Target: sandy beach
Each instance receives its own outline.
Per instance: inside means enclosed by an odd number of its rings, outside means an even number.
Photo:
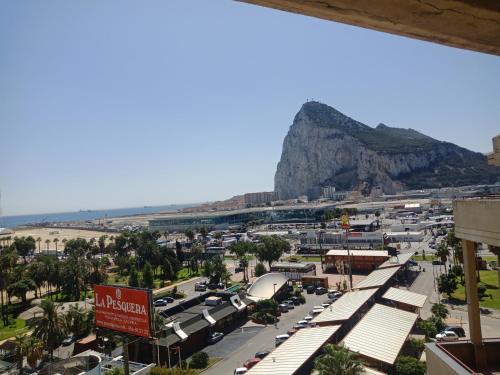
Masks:
[[[43,250],[47,249],[47,245],[45,242],[48,238],[51,242],[49,244],[49,249],[55,249],[55,245],[53,241],[56,237],[59,241],[57,246],[59,250],[64,249],[63,239],[70,240],[70,239],[83,238],[89,240],[93,238],[97,239],[103,235],[111,236],[111,235],[115,236],[119,233],[113,232],[104,232],[88,230],[55,228],[24,228],[22,229],[15,229],[12,234],[9,234],[10,237],[32,236],[36,239],[40,237],[41,238],[40,247]],[[37,245],[37,251],[38,249],[38,243]]]

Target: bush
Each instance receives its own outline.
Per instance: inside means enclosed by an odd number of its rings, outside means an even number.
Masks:
[[[189,367],[191,368],[200,369],[207,367],[209,362],[209,356],[206,352],[202,351],[201,352],[197,352],[192,355],[191,360],[189,363]]]
[[[396,373],[399,375],[424,375],[426,371],[426,366],[424,362],[421,362],[417,359],[413,357],[407,356],[399,356],[396,362]]]
[[[267,271],[263,263],[260,262],[256,264],[255,271],[255,276],[258,277],[259,277],[267,273]]]
[[[159,367],[155,367],[151,369],[150,375],[197,375],[197,371],[196,371],[192,369],[169,368]]]

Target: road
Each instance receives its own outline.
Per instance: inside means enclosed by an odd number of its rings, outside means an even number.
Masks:
[[[218,343],[203,350],[210,355],[223,357],[223,359],[211,368],[204,372],[205,375],[232,375],[235,368],[241,367],[246,360],[253,358],[256,352],[264,350],[272,350],[275,348],[274,339],[276,335],[283,334],[287,332],[297,321],[301,320],[311,311],[313,306],[318,305],[327,300],[326,294],[320,296],[308,294],[304,294],[306,298],[306,303],[296,307],[288,312],[281,315],[277,328],[273,324],[266,327],[260,326],[256,327],[251,323],[246,327],[234,331]]]
[[[443,271],[441,266],[433,266],[431,262],[425,262],[423,261],[418,263],[425,269],[425,272],[421,272],[420,274],[409,289],[409,290],[417,293],[424,294],[428,296],[426,303],[421,310],[421,317],[425,319],[431,316],[430,310],[433,304],[438,302],[438,294],[434,285],[434,277]],[[483,337],[490,338],[498,338],[500,335],[500,311],[493,311],[491,316],[485,315],[481,315],[481,324]],[[447,304],[450,314],[449,320],[451,321],[457,322],[452,324],[462,325],[465,331],[467,337],[469,337],[469,330],[467,310],[467,306],[465,305],[459,306]]]

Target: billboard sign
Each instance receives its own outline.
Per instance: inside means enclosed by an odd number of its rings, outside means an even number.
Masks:
[[[341,218],[341,228],[344,229],[348,229],[350,228],[349,217],[348,215],[344,214]]]
[[[131,288],[122,286],[100,285],[94,285],[95,318],[96,327],[99,327],[132,335],[150,338],[152,335],[151,325],[152,303],[152,295],[150,290],[144,289]]]

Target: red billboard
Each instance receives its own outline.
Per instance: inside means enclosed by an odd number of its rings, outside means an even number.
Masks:
[[[121,286],[94,285],[95,319],[96,327],[127,333],[132,335],[151,338],[151,323],[152,302],[150,290],[125,287]]]

